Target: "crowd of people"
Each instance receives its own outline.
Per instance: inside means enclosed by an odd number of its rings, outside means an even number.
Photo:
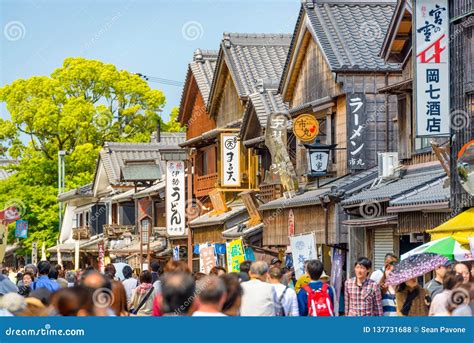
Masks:
[[[448,262],[435,270],[433,279],[422,288],[417,277],[396,286],[386,285],[385,281],[399,260],[392,254],[386,254],[384,267],[372,272],[372,263],[368,258],[360,257],[353,266],[355,276],[343,282],[340,290],[336,291],[319,260],[305,261],[305,274],[296,280],[293,268],[284,267],[276,257],[270,264],[264,261],[244,261],[240,266],[240,272],[227,273],[224,267],[215,267],[207,274],[198,272],[192,273],[185,262],[171,260],[162,267],[156,262],[151,262],[149,270],[145,270],[136,275],[130,266],[124,265],[121,281],[113,264],[106,265],[103,273],[91,268],[79,271],[66,270],[59,265],[52,265],[47,261],[40,261],[37,265],[29,264],[16,271],[12,268],[5,268],[0,275],[0,316],[44,316],[48,315],[69,316],[338,316],[472,316],[474,300],[474,271],[469,264]]]

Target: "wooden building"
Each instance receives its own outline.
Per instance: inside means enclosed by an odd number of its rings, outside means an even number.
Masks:
[[[453,215],[456,215],[464,209],[474,206],[474,198],[463,190],[457,172],[456,162],[458,154],[463,145],[474,139],[474,0],[463,0],[461,1],[449,1],[449,11],[451,19],[450,23],[450,51],[451,85],[450,89],[451,95],[451,99],[450,103],[453,117],[451,121],[457,124],[451,127],[451,135],[453,138],[451,144],[451,187]]]
[[[450,203],[450,183],[453,184],[453,178],[449,168],[449,156],[442,155],[443,150],[449,151],[449,141],[445,138],[417,138],[415,130],[415,112],[413,104],[413,74],[414,55],[412,43],[413,5],[410,0],[399,0],[384,39],[380,54],[385,62],[402,63],[402,79],[378,90],[397,98],[397,110],[396,125],[398,129],[398,171],[389,177],[380,177],[380,181],[369,189],[342,202],[350,218],[344,222],[354,234],[350,247],[352,259],[365,254],[374,260],[375,268],[382,267],[384,254],[390,252],[400,255],[431,239],[426,231],[438,226],[455,214],[452,209],[453,203],[458,203],[461,199],[453,197]],[[463,79],[452,72],[451,79]]]
[[[293,159],[301,193],[290,199],[279,199],[271,201],[261,206],[265,224],[263,245],[284,248],[288,243],[288,217],[291,210],[295,223],[295,233],[315,232],[317,243],[322,251],[325,268],[329,268],[329,246],[341,246],[348,242],[347,229],[340,224],[344,217],[344,213],[338,204],[343,198],[368,186],[376,178],[377,152],[397,150],[396,127],[392,124],[396,114],[395,98],[379,93],[377,89],[401,78],[400,64],[385,63],[377,54],[382,42],[382,35],[373,34],[373,30],[386,30],[394,10],[394,3],[386,1],[360,2],[306,1],[302,3],[279,88],[284,102],[289,104],[289,115],[295,120],[300,114],[309,114],[319,122],[318,141],[323,144],[337,144],[336,149],[331,156],[327,175],[319,180],[310,176],[307,158],[307,150],[293,134],[288,135],[289,156]],[[337,192],[338,185],[347,193]],[[357,119],[353,113],[360,106]],[[268,193],[278,195],[277,191]]]
[[[207,149],[212,145],[212,149],[216,152],[217,174],[209,184],[207,194],[211,200],[213,210],[209,213],[205,213],[189,223],[193,231],[193,244],[226,242],[226,240],[243,236],[238,234],[242,231],[256,233],[261,227],[257,229],[258,221],[248,221],[252,216],[252,209],[248,207],[256,199],[251,196],[240,197],[242,193],[257,189],[257,176],[258,160],[252,150],[242,144],[241,139],[238,140],[239,154],[238,168],[233,171],[238,174],[240,182],[234,185],[227,185],[224,179],[223,139],[224,135],[233,135],[237,140],[244,114],[250,111],[249,107],[255,108],[263,104],[257,100],[263,92],[263,84],[267,85],[273,81],[271,90],[276,92],[276,86],[280,77],[289,47],[291,36],[280,34],[252,34],[224,33],[218,54],[213,78],[209,92],[206,109],[211,119],[215,121],[217,127],[204,133],[197,138],[190,138],[181,146],[188,146],[197,142]],[[200,190],[194,187],[194,197],[201,195]],[[237,230],[238,225],[248,228],[244,230]],[[259,109],[259,114],[268,113]],[[252,242],[258,244],[255,240],[253,235]],[[225,230],[227,235],[222,236]],[[280,106],[284,107],[280,100]]]

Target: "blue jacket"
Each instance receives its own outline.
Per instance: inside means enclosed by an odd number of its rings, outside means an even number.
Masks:
[[[299,310],[300,316],[308,316],[308,295],[304,288],[301,288],[298,293],[297,296]],[[310,287],[314,290],[318,290],[322,288],[323,284],[321,281],[312,281],[307,285]],[[331,301],[334,306],[334,292],[333,287],[329,286],[328,289],[328,293]]]
[[[48,276],[44,275],[39,277],[32,283],[31,289],[34,290],[41,288],[45,288],[52,292],[54,292],[60,288],[59,284],[55,281],[48,278]]]

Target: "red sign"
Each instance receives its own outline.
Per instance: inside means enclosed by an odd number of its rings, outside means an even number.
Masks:
[[[293,236],[295,233],[295,221],[294,214],[292,209],[290,209],[288,215],[288,236]]]
[[[104,242],[99,242],[98,245],[98,268],[101,273],[103,273],[105,268],[104,263],[105,253]]]

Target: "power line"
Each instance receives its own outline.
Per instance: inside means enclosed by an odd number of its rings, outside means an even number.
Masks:
[[[134,73],[146,81],[156,83],[164,84],[172,86],[180,87],[184,86],[184,83],[180,81],[173,80],[164,78],[149,76],[139,73]]]

